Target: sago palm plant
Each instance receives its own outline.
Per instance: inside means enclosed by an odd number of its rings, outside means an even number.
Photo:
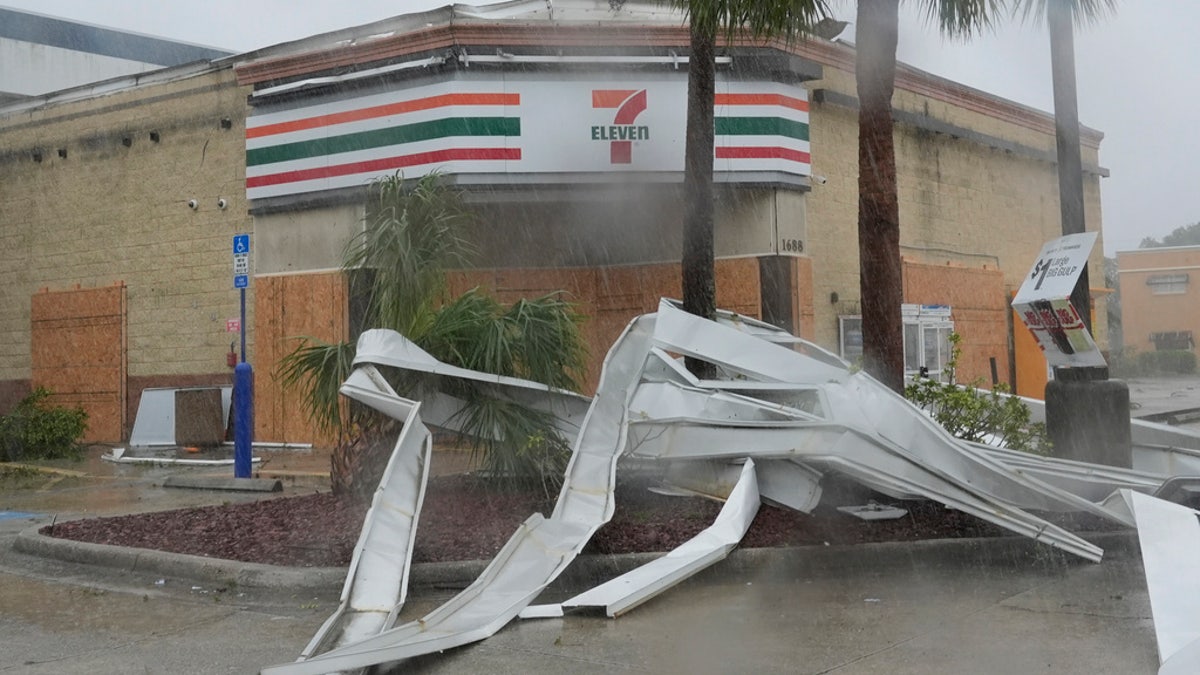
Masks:
[[[560,388],[577,389],[586,354],[579,328],[581,316],[557,293],[504,306],[475,288],[456,298],[446,297],[446,269],[466,265],[472,250],[461,231],[473,218],[460,196],[432,174],[407,185],[397,173],[374,182],[366,208],[363,230],[346,245],[342,268],[349,277],[352,295],[361,303],[362,329],[385,328],[396,330],[442,361],[470,369],[530,379]],[[285,386],[300,388],[302,404],[320,429],[335,433],[339,441],[331,459],[331,482],[335,493],[368,496],[377,483],[399,426],[362,408],[339,400],[338,389],[350,372],[356,345],[356,334],[350,342],[332,344],[306,338],[281,361],[278,373]],[[456,382],[454,394],[468,403],[458,420],[480,467],[505,483],[531,483],[551,489],[565,464],[568,447],[544,415],[498,396],[478,383]],[[398,392],[420,398],[420,378],[387,372]]]

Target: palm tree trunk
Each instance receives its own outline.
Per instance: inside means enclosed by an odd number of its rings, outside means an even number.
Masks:
[[[1086,230],[1084,213],[1083,182],[1073,41],[1072,11],[1070,2],[1050,1],[1047,7],[1047,20],[1050,39],[1059,187],[1060,209],[1063,235],[1081,233]],[[1071,300],[1090,332],[1092,327],[1089,292],[1088,270],[1086,263],[1071,295]]]
[[[903,390],[904,356],[901,305],[903,300],[901,263],[899,249],[899,216],[891,100],[894,88],[898,31],[898,0],[860,0],[857,4],[856,74],[859,103],[859,216],[858,223],[864,366],[867,371],[895,391]]]
[[[697,28],[694,21],[690,31],[691,47],[689,61],[687,117],[685,156],[683,246],[681,262],[683,306],[685,311],[711,319],[715,317],[714,243],[713,167],[714,161],[715,29]],[[687,363],[690,371],[700,377],[711,377],[712,366],[705,362],[689,359]]]

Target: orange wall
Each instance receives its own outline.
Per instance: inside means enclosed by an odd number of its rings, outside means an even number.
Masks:
[[[564,290],[585,317],[582,329],[589,353],[583,391],[593,393],[607,349],[634,316],[655,311],[660,297],[681,297],[679,264],[666,264],[581,268],[541,268],[462,270],[449,273],[449,291],[453,296],[478,286],[505,303]],[[348,339],[346,286],[343,274],[325,273],[257,277],[255,406],[256,438],[266,441],[312,442],[328,446],[335,439],[318,437],[302,412],[295,393],[282,390],[274,375],[279,359],[295,347],[294,336],[314,336],[328,341]],[[716,260],[717,306],[757,318],[761,316],[759,263],[756,257]],[[797,312],[804,334],[811,335],[813,317],[811,266],[805,258],[794,258],[792,269],[793,297],[799,297]]]
[[[903,298],[906,303],[950,305],[955,329],[962,338],[960,359],[957,376],[959,382],[968,383],[981,378],[986,385],[991,383],[990,359],[995,357],[1000,381],[1007,382],[1009,378],[1008,313],[1003,272],[997,269],[964,267],[952,265],[931,265],[905,260],[903,266]]]

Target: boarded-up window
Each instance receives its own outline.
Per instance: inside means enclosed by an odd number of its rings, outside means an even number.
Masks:
[[[31,344],[32,386],[48,388],[53,393],[52,402],[59,405],[82,407],[88,414],[88,428],[84,437],[84,442],[118,442],[123,440],[126,378],[126,289],[122,283],[111,287],[50,292],[44,291],[33,295],[31,302]]]

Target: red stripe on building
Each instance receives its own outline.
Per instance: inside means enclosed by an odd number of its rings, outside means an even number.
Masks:
[[[405,168],[412,166],[450,161],[493,160],[521,160],[521,148],[454,148],[338,165],[277,173],[247,178],[246,184],[247,188],[263,187],[287,183]]]
[[[443,107],[473,105],[520,105],[520,95],[515,93],[453,93],[434,96],[301,119],[246,128],[246,138],[256,138],[337,124],[364,120]]]
[[[780,94],[716,94],[715,99],[715,105],[777,105],[805,112],[809,111],[809,103],[805,100]]]
[[[808,164],[811,160],[810,153],[795,150],[781,147],[716,147],[715,152],[716,159],[782,159]]]

